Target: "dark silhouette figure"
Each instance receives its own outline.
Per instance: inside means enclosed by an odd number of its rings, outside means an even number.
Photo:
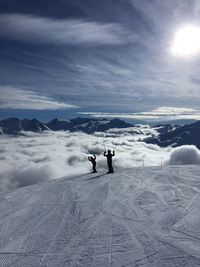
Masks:
[[[114,173],[114,171],[112,165],[112,157],[116,155],[115,154],[114,150],[112,154],[110,149],[109,151],[108,149],[108,152],[105,151],[104,154],[105,157],[107,157],[108,171],[107,173]]]
[[[88,160],[91,161],[91,162],[93,166],[93,173],[94,173],[98,172],[96,170],[96,157],[94,154],[92,157],[88,157]]]

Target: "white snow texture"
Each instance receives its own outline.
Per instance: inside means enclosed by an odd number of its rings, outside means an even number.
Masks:
[[[114,174],[107,175],[103,173],[91,174],[68,177],[18,189],[11,193],[1,196],[0,207],[0,267],[78,267],[110,267],[135,266],[154,267],[196,267],[200,266],[200,185],[200,166],[188,165],[184,166],[142,167],[119,171]]]

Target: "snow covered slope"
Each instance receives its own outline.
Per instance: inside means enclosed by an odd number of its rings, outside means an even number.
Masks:
[[[156,130],[161,133],[160,134],[159,136],[154,137],[150,137],[149,140],[145,140],[149,143],[156,144],[162,147],[165,147],[170,146],[175,147],[185,145],[194,145],[200,148],[200,138],[199,140],[200,132],[200,121],[197,121],[197,122],[179,127],[176,126],[175,125],[173,129],[172,125],[167,126],[169,125],[162,126],[163,131],[158,128],[160,127],[155,127],[155,131]],[[166,130],[168,129],[169,131]]]
[[[17,118],[8,118],[8,119],[0,121],[0,135],[3,134],[9,134],[14,135],[18,134],[22,131],[23,131],[42,132],[46,130],[50,130],[45,124],[36,119],[25,119],[21,120]]]
[[[54,267],[65,266],[148,266],[152,267],[175,266],[200,266],[200,166],[174,166],[172,167],[158,167],[138,168],[117,172],[111,176],[103,173],[87,174],[81,176],[59,179],[44,183],[21,188],[9,194],[0,196],[0,266],[26,266],[50,266]]]
[[[78,117],[68,121],[66,120],[62,120],[54,119],[47,123],[46,124],[41,122],[36,119],[26,119],[10,118],[0,121],[0,135],[4,133],[4,134],[8,134],[12,135],[21,134],[21,131],[42,132],[47,130],[58,131],[62,130],[66,131],[75,132],[84,132],[90,134],[97,132],[104,132],[110,129],[117,128],[128,128],[133,126],[133,125],[117,118],[113,119],[104,119],[84,118]]]

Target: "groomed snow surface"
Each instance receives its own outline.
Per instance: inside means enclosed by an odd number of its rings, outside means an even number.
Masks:
[[[50,266],[54,267],[67,266],[122,266],[179,267],[186,266],[191,267],[200,266],[200,166],[188,165],[184,166],[151,167],[137,168],[120,171],[108,175],[104,173],[88,174],[54,180],[18,189],[11,193],[0,196],[0,266],[28,267],[33,266]]]

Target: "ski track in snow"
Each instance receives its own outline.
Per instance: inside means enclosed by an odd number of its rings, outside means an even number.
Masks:
[[[0,195],[0,266],[27,267],[32,266],[49,267],[74,266],[100,266],[105,267],[109,266],[116,267],[127,266],[166,267],[164,266],[177,267],[184,266],[193,267],[200,266],[200,166],[184,166],[152,167],[130,169],[125,171],[118,171],[114,174],[97,173],[68,178],[62,178],[48,182],[22,188],[5,195]]]

